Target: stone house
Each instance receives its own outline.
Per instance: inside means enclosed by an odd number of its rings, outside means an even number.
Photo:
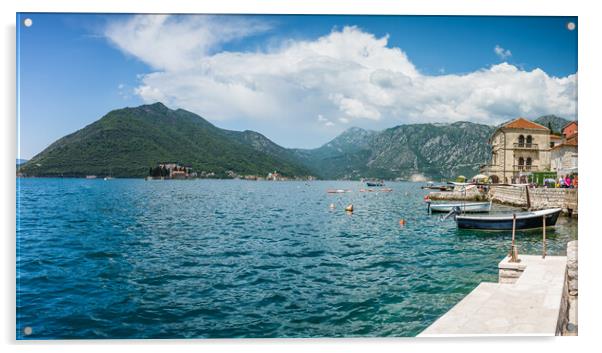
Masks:
[[[551,142],[557,143],[554,139],[551,141],[551,131],[546,127],[521,117],[500,125],[494,132],[488,142],[491,147],[491,159],[489,164],[481,166],[481,173],[489,176],[493,183],[512,183],[525,182],[532,172],[550,170],[551,148]]]
[[[572,121],[563,127],[562,132],[562,141],[554,146],[551,150],[551,170],[556,172],[558,176],[563,176],[577,173],[578,169],[578,129],[577,131],[578,124],[576,121]]]

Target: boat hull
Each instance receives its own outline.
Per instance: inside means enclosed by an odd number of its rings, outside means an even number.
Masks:
[[[459,207],[463,213],[474,213],[489,212],[491,209],[491,202],[479,202],[477,203],[464,203],[442,204],[431,204],[430,207],[431,212],[451,212],[454,207]]]
[[[458,215],[456,218],[458,228],[469,229],[498,230],[512,230],[513,226],[513,220],[512,215],[505,217],[501,217],[483,218]],[[517,214],[516,225],[516,229],[531,229],[543,227],[543,219],[544,215],[522,216]],[[545,214],[546,222],[546,226],[554,226],[560,214],[561,209],[558,209],[553,212]]]

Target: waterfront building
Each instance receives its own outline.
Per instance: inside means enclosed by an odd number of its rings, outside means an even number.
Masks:
[[[558,176],[564,176],[577,173],[578,169],[578,125],[577,121],[572,121],[563,127],[562,132],[562,140],[551,149],[551,170],[556,172]]]
[[[550,171],[551,142],[557,143],[557,138],[551,138],[551,132],[549,128],[526,119],[520,117],[501,125],[494,131],[488,142],[491,147],[491,159],[489,164],[481,166],[481,173],[489,176],[493,183],[513,183],[526,182],[533,172]]]
[[[274,173],[268,173],[266,180],[277,181],[285,180],[287,178],[284,178],[281,174],[276,171],[272,172]]]
[[[157,167],[149,169],[149,175],[152,177],[158,177],[176,179],[185,179],[196,176],[196,174],[193,175],[191,166],[182,166],[177,162],[159,162]]]
[[[551,134],[550,137],[550,148],[554,148],[555,146],[560,144],[561,142],[562,144],[562,136],[553,134]]]

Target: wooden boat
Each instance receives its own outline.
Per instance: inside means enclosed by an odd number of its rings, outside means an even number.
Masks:
[[[472,213],[489,212],[491,209],[492,202],[465,202],[443,203],[432,203],[429,201],[427,201],[429,210],[432,212],[450,212],[456,207],[460,207],[460,212],[465,213]]]
[[[329,189],[325,192],[330,193],[344,193],[351,192],[351,190],[347,189]]]
[[[363,192],[391,192],[394,190],[391,188],[373,189],[365,189],[363,188],[358,191]]]
[[[546,226],[554,226],[562,209],[560,208],[547,209],[529,212],[525,212],[484,215],[468,215],[460,214],[461,210],[458,208],[455,209],[455,218],[458,228],[493,230],[512,230],[513,226],[513,215],[516,215],[516,229],[528,229],[539,228],[543,226],[543,219],[545,216],[546,222]]]
[[[432,182],[428,182],[427,185],[425,185],[421,186],[421,189],[433,190],[446,191],[451,191],[453,188],[453,186],[449,185],[436,185]]]

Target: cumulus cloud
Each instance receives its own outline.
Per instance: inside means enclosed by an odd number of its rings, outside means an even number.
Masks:
[[[512,56],[512,55],[511,51],[502,47],[498,45],[497,44],[494,48],[494,52],[501,60],[505,60],[510,57]]]
[[[104,35],[117,47],[123,51],[145,62],[155,69],[175,70],[192,68],[200,62],[202,58],[223,43],[236,39],[267,31],[270,27],[267,23],[255,21],[247,18],[232,16],[190,15],[181,16],[165,15],[137,15],[133,17],[121,19],[108,24],[104,31]]]
[[[323,136],[322,142],[349,126],[384,128],[403,123],[420,122],[450,122],[464,120],[493,124],[519,116],[534,117],[550,113],[573,118],[576,112],[576,74],[563,77],[553,77],[539,69],[525,71],[505,62],[465,74],[449,74],[427,75],[420,72],[402,49],[388,46],[388,35],[379,38],[356,27],[335,29],[319,38],[303,40],[286,40],[252,51],[227,51],[220,49],[225,43],[268,31],[270,26],[241,17],[178,16],[134,16],[111,24],[104,33],[119,49],[149,64],[155,71],[141,76],[135,93],[146,102],[162,101],[169,106],[190,110],[226,126],[244,125],[257,130],[287,146],[305,146],[317,136]],[[496,46],[495,53],[507,57],[512,54],[509,50]]]

